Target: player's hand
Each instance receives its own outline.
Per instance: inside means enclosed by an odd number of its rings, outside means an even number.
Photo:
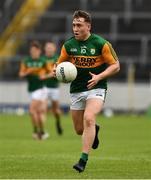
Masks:
[[[98,82],[100,80],[98,75],[94,74],[90,72],[89,73],[92,77],[88,82],[87,88],[90,89],[92,89]]]
[[[52,77],[56,77],[56,70],[57,64],[54,64],[54,66],[52,72]]]
[[[53,72],[50,72],[52,73],[42,75],[40,76],[40,80],[43,80],[54,77]]]
[[[20,78],[22,78],[26,76],[25,72],[20,72],[19,75]]]
[[[40,75],[39,79],[42,80],[43,80],[47,79],[46,75]]]

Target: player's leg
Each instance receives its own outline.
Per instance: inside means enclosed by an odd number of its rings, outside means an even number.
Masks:
[[[97,135],[98,135],[99,128],[100,127],[96,125],[96,117],[97,115],[102,109],[104,102],[106,91],[105,89],[95,89],[93,90],[92,90],[85,92],[87,97],[86,96],[86,101],[84,114],[83,119],[84,125],[84,129],[82,139],[82,153],[79,162],[76,164],[74,166],[75,169],[80,172],[84,171],[88,158],[89,150],[90,152],[91,146],[93,149],[95,144],[95,148],[98,146],[99,142]]]
[[[59,135],[60,135],[64,132],[63,131],[61,123],[61,117],[60,119],[61,112],[59,104],[59,101],[57,100],[52,100],[52,111],[55,117],[56,123],[56,129]]]
[[[35,100],[31,100],[31,102],[29,108],[29,112],[31,117],[33,128],[33,138],[38,139],[39,124],[38,116],[37,109],[37,101]]]
[[[88,158],[88,155],[89,153],[95,138],[96,131],[95,128],[96,116],[100,111],[103,106],[103,101],[100,99],[88,99],[86,102],[86,107],[84,112],[83,119],[84,128],[82,138],[82,153],[79,162],[77,163],[73,166],[76,170],[80,172],[84,171]]]
[[[50,102],[51,100],[51,104],[52,112],[55,118],[56,129],[59,135],[61,135],[63,133],[63,129],[61,125],[61,119],[60,115],[61,117],[61,112],[59,102],[59,88],[47,88],[48,98]]]
[[[41,99],[40,101],[39,99],[37,106],[38,104],[38,115],[39,125],[39,129],[40,139],[41,139],[43,140],[48,138],[49,136],[50,135],[46,132],[45,131],[46,113],[47,115],[47,99]]]
[[[98,113],[102,110],[103,106],[104,103],[102,99],[99,99],[95,98],[93,99],[88,99],[86,103],[86,108],[84,114],[84,126],[83,139],[82,143],[83,141],[83,146],[82,150],[83,152],[88,154],[93,144],[95,138],[96,132],[96,117]]]
[[[78,135],[82,135],[83,133],[83,120],[84,110],[71,110],[71,112],[74,128],[75,130]]]
[[[86,98],[85,93],[78,93],[74,94],[71,94],[71,112],[74,126],[75,130],[78,135],[82,135],[83,133],[84,127],[83,120],[85,105],[85,100]],[[86,154],[82,153],[79,162],[74,165],[73,168],[80,172],[82,172],[84,170],[86,163],[86,161],[84,161],[85,157],[85,155]]]
[[[45,139],[48,138],[49,134],[45,132],[45,123],[46,119],[47,105],[47,92],[45,88],[40,89],[38,90],[35,99],[36,97],[37,103],[37,110],[38,114],[39,130],[39,135],[41,139]]]

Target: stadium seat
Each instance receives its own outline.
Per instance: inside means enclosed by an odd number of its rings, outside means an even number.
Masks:
[[[98,18],[94,17],[92,23],[92,31],[94,31],[95,33],[99,33],[103,34],[101,33],[109,34],[110,32],[110,25],[111,21],[110,18],[105,17],[107,18]]]
[[[148,43],[148,63],[151,59],[151,38]]]
[[[123,34],[136,34],[134,35],[139,34],[150,34],[151,32],[151,17],[133,17],[129,19],[129,21],[126,20],[128,19],[122,18],[120,17],[118,21],[118,33]]]
[[[140,40],[124,39],[120,39],[122,38],[118,39],[115,41],[114,41],[113,45],[119,56],[124,56],[135,57],[139,57],[141,53],[141,42]]]
[[[73,0],[71,3],[71,0],[62,0],[60,1],[57,0],[53,1],[53,2],[52,6],[47,10],[50,11],[56,11],[60,12],[61,11],[71,11],[72,12],[80,8],[80,2],[82,1],[78,0]]]
[[[46,33],[48,32],[51,33],[49,32],[54,33],[58,33],[65,32],[66,28],[66,21],[65,17],[43,17],[39,22],[37,26],[36,26],[34,31],[39,33]]]
[[[132,5],[132,11],[135,12],[142,12],[146,13],[149,12],[147,13],[151,12],[151,1],[149,0],[133,0],[131,1]]]
[[[147,64],[141,64],[137,62],[136,64],[135,62],[135,78],[136,82],[145,82],[145,81],[149,82],[149,77],[150,79],[149,75],[150,77],[150,71],[151,73],[150,66]]]
[[[88,10],[90,11],[99,12],[123,12],[124,10],[124,0],[116,0],[116,4],[115,1],[111,0],[89,0],[88,6]]]

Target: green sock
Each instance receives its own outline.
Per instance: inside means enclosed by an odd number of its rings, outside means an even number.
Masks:
[[[86,153],[82,153],[81,155],[81,159],[82,159],[86,162],[88,159],[88,154]]]
[[[39,131],[41,134],[44,134],[45,132],[43,128],[40,128]]]
[[[33,132],[36,133],[38,132],[38,129],[35,125],[33,128]]]

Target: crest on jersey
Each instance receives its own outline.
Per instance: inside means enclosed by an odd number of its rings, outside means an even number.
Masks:
[[[91,48],[90,51],[93,56],[95,53],[95,49],[93,48]]]

